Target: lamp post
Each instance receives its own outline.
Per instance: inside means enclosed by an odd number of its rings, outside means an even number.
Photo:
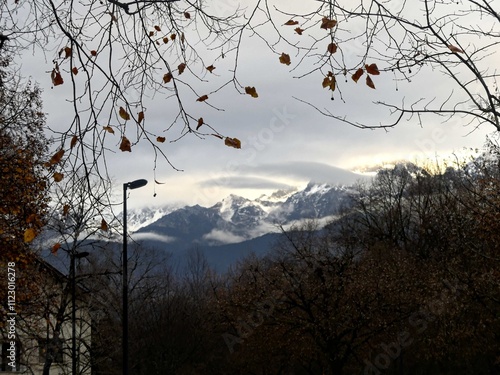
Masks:
[[[123,304],[123,318],[122,322],[123,326],[122,331],[123,336],[122,339],[123,361],[123,375],[128,375],[128,363],[129,365],[128,356],[128,265],[127,242],[127,189],[136,189],[144,186],[147,184],[147,180],[143,179],[133,181],[123,184],[123,255],[122,282],[123,294],[122,298]]]
[[[70,272],[71,286],[72,308],[71,312],[72,316],[72,374],[75,375],[77,374],[77,362],[76,333],[76,282],[75,263],[75,259],[80,259],[88,256],[90,254],[87,252],[78,252],[74,249],[70,254]]]

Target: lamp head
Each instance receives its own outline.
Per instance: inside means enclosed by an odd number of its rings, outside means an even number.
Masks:
[[[136,189],[145,186],[148,182],[148,181],[144,179],[140,179],[138,180],[137,180],[130,182],[124,184],[125,188],[132,189]]]

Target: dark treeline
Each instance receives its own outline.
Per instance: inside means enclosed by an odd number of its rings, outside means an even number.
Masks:
[[[192,250],[188,271],[180,277],[168,269],[149,275],[145,272],[133,280],[130,311],[131,374],[500,374],[500,167],[499,147],[491,144],[486,154],[462,165],[433,171],[410,164],[402,164],[379,172],[371,184],[357,187],[352,194],[352,202],[339,219],[320,229],[313,221],[285,232],[266,258],[247,258],[225,275],[214,274],[198,251]],[[108,302],[95,323],[93,353],[96,374],[121,373],[120,340],[119,288],[107,287],[99,286],[99,292]],[[105,284],[113,283],[108,274]]]

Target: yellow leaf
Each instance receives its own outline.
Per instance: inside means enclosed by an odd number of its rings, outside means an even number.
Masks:
[[[158,136],[157,138],[157,142],[162,143],[164,143],[166,139],[165,137]]]
[[[56,183],[57,182],[61,182],[64,177],[65,176],[61,173],[57,172],[55,172],[53,176],[53,177]]]
[[[130,152],[131,152],[131,144],[127,137],[123,136],[122,139],[121,143],[119,147],[119,149],[123,152],[127,151]]]
[[[258,97],[258,93],[256,91],[255,87],[252,87],[248,86],[244,88],[246,93],[254,98],[256,98]]]
[[[291,64],[291,60],[289,55],[283,52],[279,58],[280,63],[287,65],[289,65]]]
[[[170,72],[166,73],[163,77],[163,81],[164,83],[168,83],[170,82],[172,78],[172,74]]]
[[[24,241],[25,243],[29,243],[33,241],[36,236],[36,232],[34,228],[29,228],[25,230],[24,235]]]
[[[119,110],[119,116],[126,121],[130,119],[130,116],[126,110],[122,107],[120,107]]]
[[[241,147],[241,142],[239,139],[235,138],[226,137],[225,140],[225,145],[229,147],[234,147],[232,148],[240,149]]]
[[[110,126],[104,126],[103,129],[107,131],[109,133],[114,134],[114,131],[112,127]]]
[[[107,223],[104,219],[104,217],[101,222],[100,230],[101,229],[103,231],[108,231],[109,227],[108,229],[108,225]]]
[[[203,95],[196,100],[196,101],[203,102],[208,99],[208,95]]]
[[[326,17],[323,17],[322,20],[321,26],[319,26],[323,29],[331,29],[336,26],[337,22],[336,20],[331,20]]]
[[[367,75],[366,79],[366,83],[370,88],[375,89],[375,86],[371,78],[369,78],[371,77]]]

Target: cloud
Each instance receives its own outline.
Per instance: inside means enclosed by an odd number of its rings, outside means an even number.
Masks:
[[[239,189],[287,189],[292,187],[287,184],[283,183],[260,177],[246,176],[232,176],[230,177],[220,177],[206,180],[199,183],[200,187],[204,188],[209,187],[216,187],[223,186],[228,188]]]
[[[247,239],[245,238],[237,235],[233,233],[220,230],[216,229],[214,229],[209,233],[204,235],[202,239],[209,240],[213,240],[221,242],[227,244],[234,243],[238,243],[243,241]]]
[[[134,233],[130,236],[136,241],[140,240],[150,240],[168,243],[174,242],[177,239],[174,237],[147,232],[142,232],[138,233]]]

